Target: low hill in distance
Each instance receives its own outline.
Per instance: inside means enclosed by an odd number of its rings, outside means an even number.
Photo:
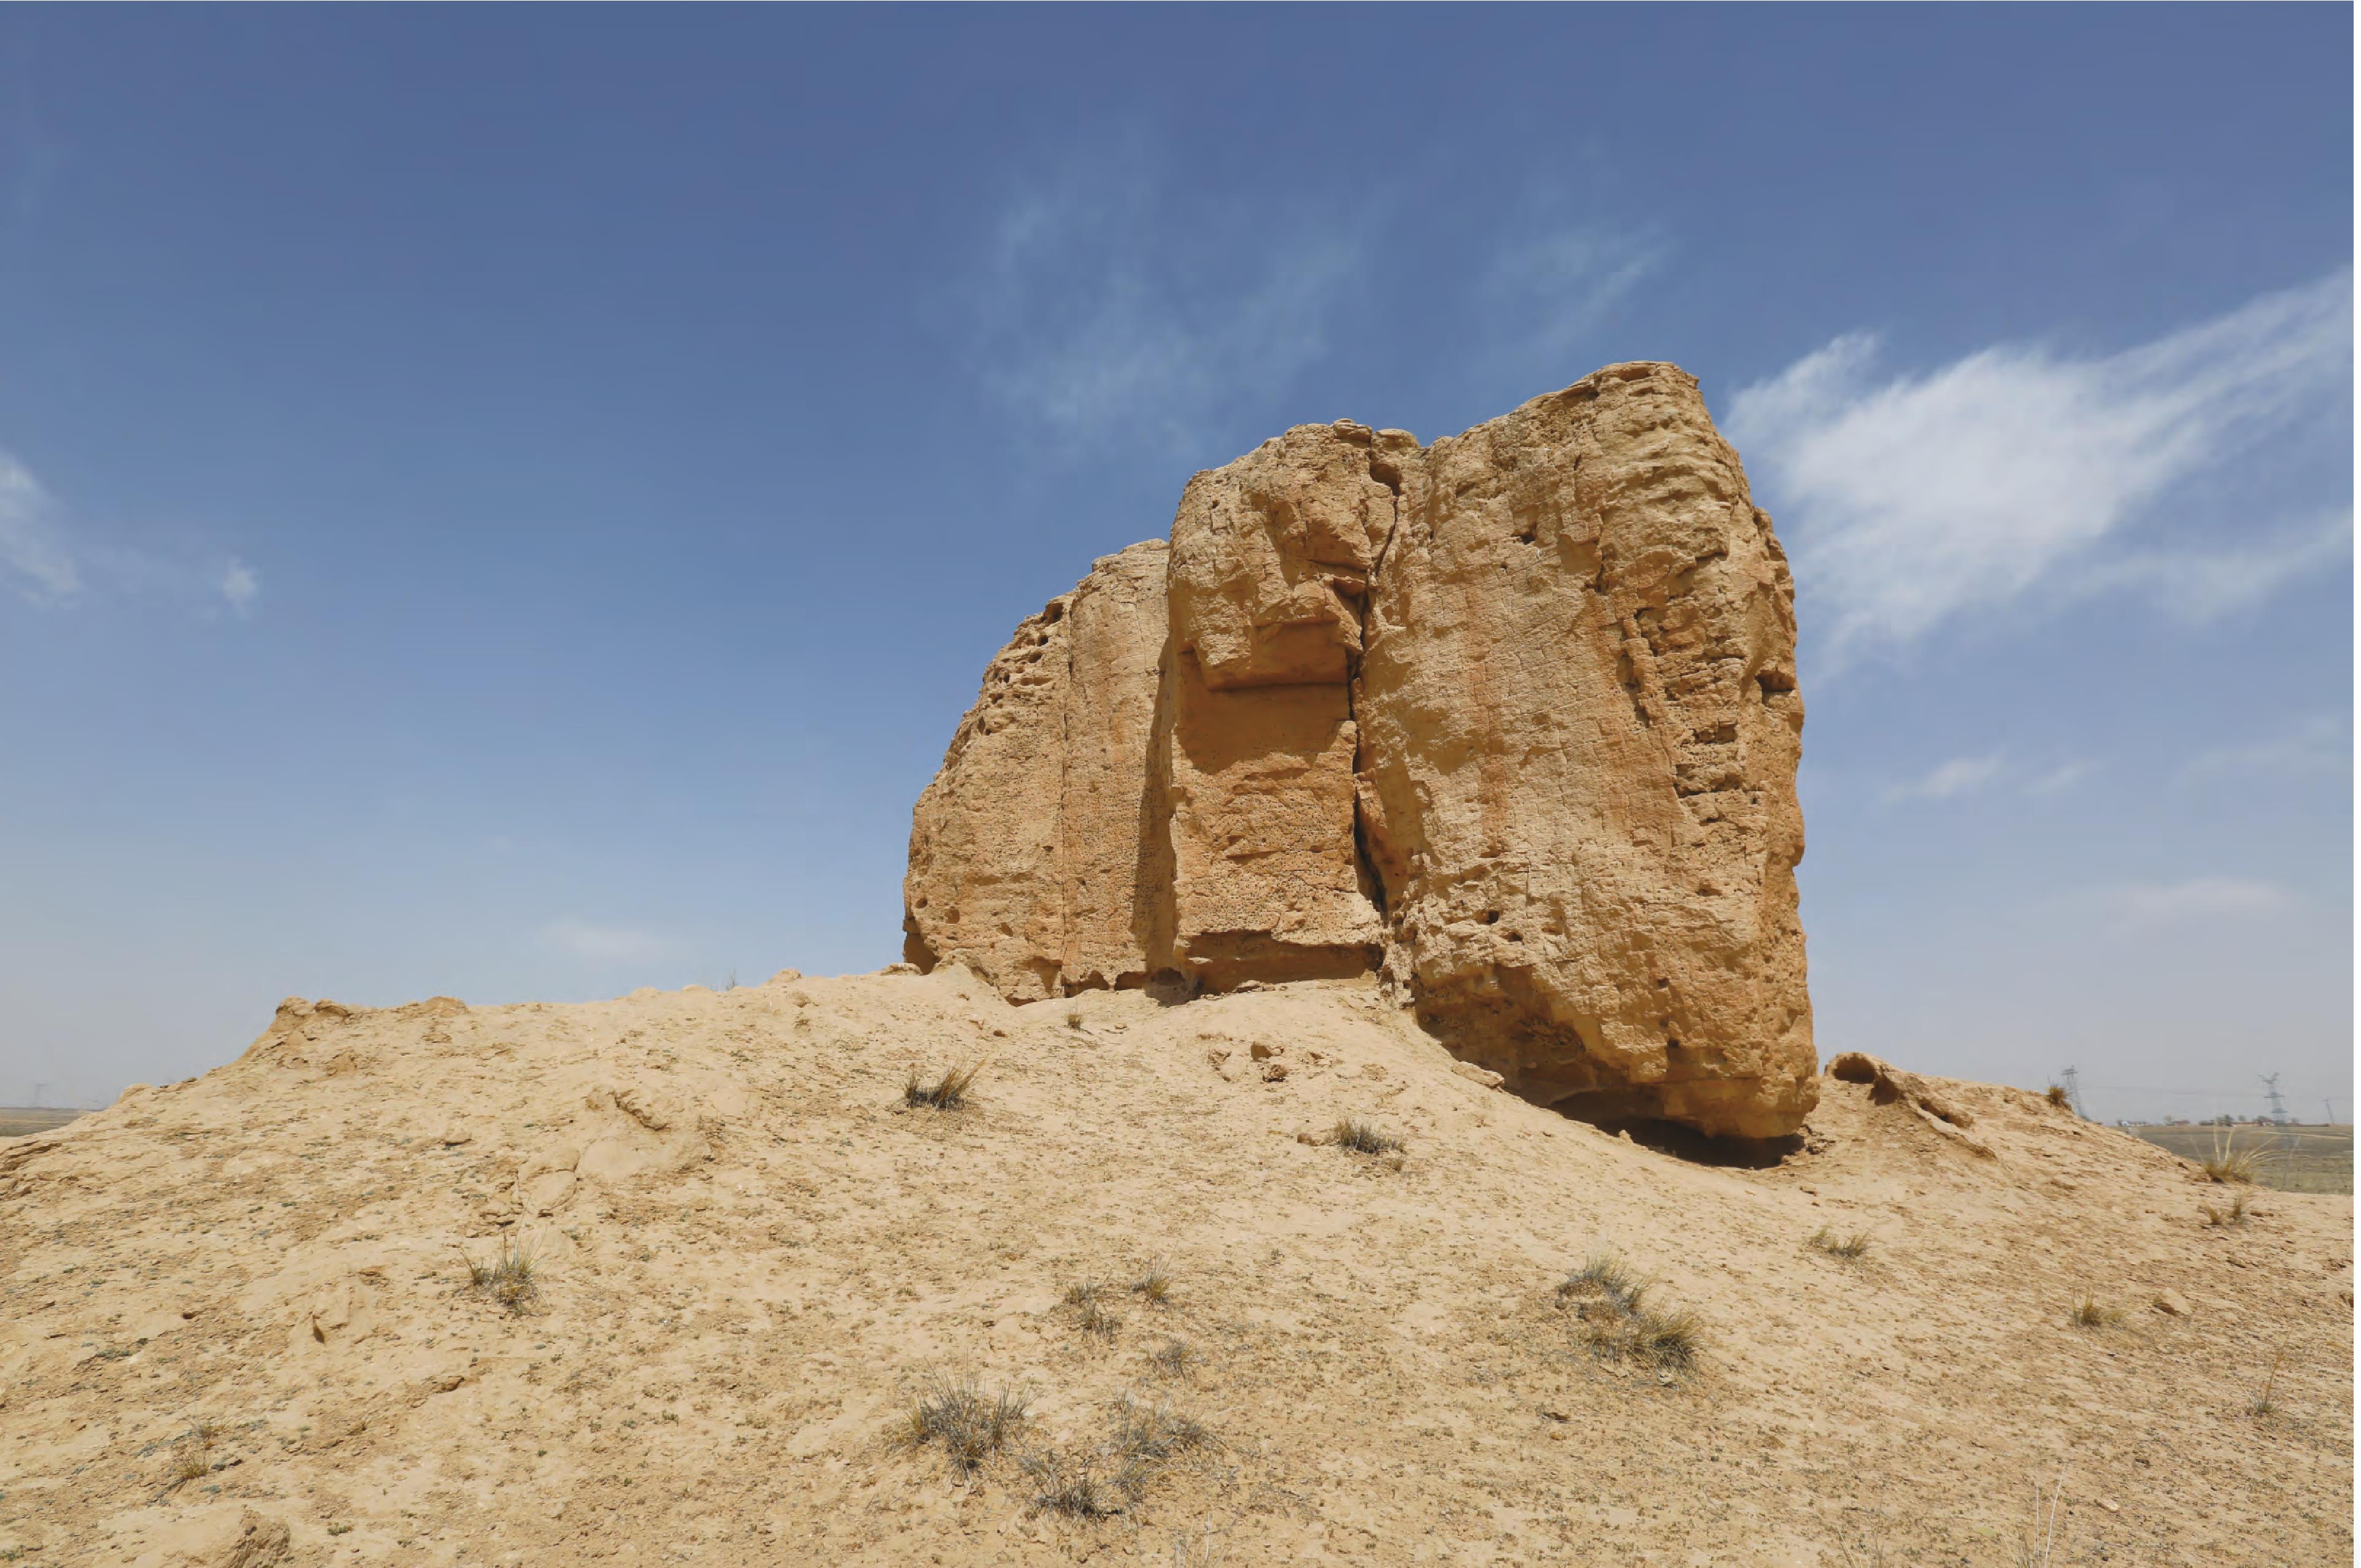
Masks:
[[[239,1061],[0,1148],[0,1557],[52,1564],[1280,1563],[2011,1563],[2056,1498],[2055,1563],[2344,1563],[2352,1561],[2352,1200],[2221,1186],[2175,1156],[2010,1088],[1827,1076],[1804,1135],[1748,1165],[1697,1143],[1653,1147],[1515,1100],[1429,1039],[1367,981],[1302,981],[1170,1005],[1132,991],[1009,1006],[961,968],[478,1010],[444,999],[380,1012],[292,1003]],[[979,1068],[959,1104],[928,1102],[958,1067]]]
[[[0,1107],[0,1137],[9,1137],[52,1130],[69,1124],[83,1113],[76,1109],[54,1107]]]

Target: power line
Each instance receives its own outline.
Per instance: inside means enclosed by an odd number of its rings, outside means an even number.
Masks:
[[[2233,1089],[2194,1089],[2111,1083],[2095,1083],[2083,1086],[2091,1090],[2104,1092],[2129,1092],[2169,1095],[2187,1098],[2205,1098],[2222,1100],[2260,1100],[2266,1098],[2261,1091]]]

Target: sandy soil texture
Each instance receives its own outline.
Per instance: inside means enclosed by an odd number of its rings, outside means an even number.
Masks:
[[[2352,1199],[2221,1188],[2168,1153],[2007,1089],[1927,1080],[1958,1123],[1832,1078],[1800,1144],[1771,1165],[1725,1165],[1565,1120],[1488,1087],[1361,982],[1311,982],[1167,1006],[1135,992],[1008,1007],[961,970],[472,1010],[446,999],[383,1011],[291,1005],[240,1061],[0,1149],[0,1560],[53,1564],[626,1563],[2016,1563],[2042,1497],[2060,1499],[2052,1563],[2344,1563],[2352,1561]],[[983,1063],[960,1109],[906,1104],[908,1080]],[[1634,1316],[1610,1288],[1560,1284],[1600,1255],[1647,1284]],[[945,1444],[966,1378],[1005,1419],[968,1422],[972,1471]],[[533,1265],[522,1291],[469,1279],[521,1250]],[[1377,1134],[1378,1153],[1334,1141],[1345,1116]]]

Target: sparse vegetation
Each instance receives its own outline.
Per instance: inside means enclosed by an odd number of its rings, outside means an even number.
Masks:
[[[200,1422],[192,1425],[185,1435],[175,1443],[166,1490],[170,1491],[210,1474],[212,1466],[211,1444],[214,1431],[209,1423]]]
[[[2217,1132],[2212,1151],[2200,1160],[2201,1168],[2211,1181],[2222,1184],[2251,1185],[2255,1181],[2259,1162],[2259,1151],[2252,1147],[2241,1149],[2235,1146],[2235,1134],[2225,1135]]]
[[[1129,1459],[1159,1464],[1180,1454],[1219,1446],[1218,1442],[1198,1419],[1172,1409],[1169,1403],[1145,1405],[1126,1395],[1118,1399],[1115,1417],[1116,1451]]]
[[[1010,1390],[986,1395],[974,1376],[958,1380],[937,1379],[915,1399],[897,1435],[905,1445],[914,1449],[939,1443],[953,1471],[964,1478],[1001,1450],[1027,1421],[1028,1399]]]
[[[1159,1308],[1170,1302],[1172,1282],[1170,1272],[1161,1257],[1150,1259],[1129,1287],[1130,1292],[1139,1297],[1148,1305]]]
[[[1817,1250],[1846,1262],[1858,1262],[1866,1255],[1872,1245],[1872,1234],[1865,1229],[1839,1237],[1829,1227],[1823,1225],[1811,1236],[1809,1245]]]
[[[489,1263],[480,1262],[462,1252],[468,1271],[470,1289],[516,1315],[523,1315],[540,1298],[535,1259],[522,1243],[511,1235],[503,1234],[496,1258]]]
[[[1686,1311],[1659,1312],[1642,1310],[1635,1314],[1607,1344],[1610,1353],[1631,1357],[1664,1369],[1684,1371],[1694,1365],[1701,1340],[1701,1322],[1694,1313]]]
[[[1594,1255],[1556,1288],[1560,1304],[1578,1300],[1599,1299],[1620,1312],[1635,1310],[1645,1288],[1613,1255],[1601,1253]]]
[[[1081,1453],[1040,1450],[1025,1456],[1022,1471],[1034,1488],[1032,1506],[1037,1510],[1092,1520],[1117,1513],[1147,1489],[1161,1467],[1187,1454],[1220,1447],[1219,1442],[1199,1420],[1173,1409],[1169,1403],[1145,1404],[1126,1395],[1115,1400],[1108,1440]]]
[[[949,1112],[962,1108],[982,1070],[982,1063],[966,1067],[949,1069],[929,1083],[922,1068],[913,1065],[906,1078],[904,1096],[905,1106]]]
[[[2293,1192],[2350,1194],[2354,1191],[2354,1134],[2350,1124],[2317,1123],[2270,1127],[2147,1124],[2126,1128],[2136,1136],[2189,1162],[2202,1175],[2208,1157],[2229,1138],[2243,1146],[2237,1152],[2254,1154],[2252,1186]]]
[[[1105,1304],[1104,1288],[1093,1280],[1085,1280],[1069,1287],[1064,1297],[1065,1304],[1077,1310],[1077,1325],[1086,1332],[1112,1338],[1119,1329],[1121,1321]]]
[[[1193,1370],[1198,1356],[1188,1343],[1176,1338],[1168,1341],[1165,1344],[1150,1354],[1150,1361],[1163,1375],[1171,1377],[1185,1377]]]
[[[2034,1514],[2028,1536],[2019,1541],[2016,1555],[2018,1568],[2049,1568],[2061,1540],[2063,1470],[2061,1470],[2046,1508],[2037,1481],[2034,1497]]]
[[[2208,1228],[2224,1228],[2246,1223],[2252,1215],[2249,1196],[2244,1190],[2234,1192],[2231,1203],[2225,1208],[2201,1203],[2201,1211],[2205,1215],[2204,1223]]]
[[[1404,1142],[1400,1136],[1386,1133],[1368,1123],[1351,1116],[1344,1116],[1337,1121],[1331,1140],[1338,1146],[1351,1151],[1372,1156],[1400,1155],[1405,1148]]]
[[[2069,1312],[2069,1321],[2075,1326],[2090,1329],[2098,1329],[2118,1326],[2125,1321],[2122,1310],[2086,1292]]]
[[[2072,1109],[2071,1097],[2065,1086],[2057,1082],[2050,1082],[2045,1091],[2045,1099],[2048,1104],[2056,1109],[2069,1111]]]
[[[1700,1347],[1703,1325],[1692,1311],[1656,1311],[1644,1304],[1649,1286],[1609,1253],[1594,1255],[1562,1282],[1555,1292],[1559,1306],[1573,1309],[1594,1352],[1614,1358],[1637,1361],[1666,1372],[1684,1372],[1695,1365]]]
[[[1023,1462],[1024,1473],[1036,1487],[1032,1504],[1036,1510],[1091,1520],[1121,1512],[1120,1495],[1138,1491],[1145,1479],[1126,1466],[1111,1482],[1103,1482],[1096,1473],[1092,1457],[1078,1458],[1045,1449],[1027,1455]]]
[[[1192,1542],[1186,1531],[1176,1533],[1171,1558],[1175,1568],[1218,1568],[1220,1558],[1218,1540],[1209,1523],[1204,1525],[1197,1541]]]
[[[2248,1404],[2250,1412],[2258,1417],[2267,1417],[2275,1413],[2279,1408],[2274,1398],[2277,1376],[2284,1360],[2284,1348],[2276,1352],[2262,1391]]]
[[[1084,1013],[1078,1007],[1071,1007],[1064,1013],[1064,1020],[1070,1029],[1082,1030],[1084,1024]]]
[[[1882,1541],[1864,1539],[1857,1543],[1837,1542],[1842,1568],[1885,1568],[1890,1560]]]

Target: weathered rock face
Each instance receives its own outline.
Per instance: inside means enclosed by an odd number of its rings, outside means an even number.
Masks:
[[[1167,625],[1165,543],[1150,541],[1095,563],[1092,576],[1027,620],[987,669],[980,698],[962,721],[940,771],[916,808],[906,887],[905,958],[928,970],[942,957],[960,957],[1012,1000],[1027,1001],[1090,987],[1140,986],[1151,976],[1148,955],[1170,950],[1170,862],[1157,717]]]
[[[1100,561],[1084,583],[1027,622],[997,659],[915,817],[906,901],[907,957],[924,966],[958,958],[1014,999],[1164,979],[1202,986],[1377,971],[1454,1050],[1532,1099],[1596,1116],[1667,1117],[1720,1135],[1790,1133],[1815,1102],[1815,1061],[1794,872],[1804,844],[1794,785],[1803,714],[1794,673],[1793,586],[1780,548],[1688,376],[1669,365],[1617,366],[1433,447],[1348,422],[1298,428],[1188,485],[1170,537]]]
[[[1794,675],[1793,585],[1766,516],[1752,507],[1737,457],[1713,429],[1692,378],[1667,366],[1620,367],[1429,449],[1380,572],[1356,698],[1371,803],[1367,832],[1387,891],[1389,975],[1462,1057],[1500,1072],[1526,1097],[1605,1114],[1659,1115],[1716,1132],[1762,1136],[1792,1130],[1810,1106],[1815,1066],[1794,871],[1804,846],[1794,785],[1803,714]]]
[[[1369,971],[1380,960],[1383,928],[1357,853],[1352,676],[1362,652],[1361,626],[1373,568],[1394,525],[1397,493],[1372,472],[1373,433],[1361,426],[1301,427],[1188,484],[1173,527],[1170,563],[1170,639],[1167,664],[1176,969],[1217,988],[1252,978],[1331,977]]]

